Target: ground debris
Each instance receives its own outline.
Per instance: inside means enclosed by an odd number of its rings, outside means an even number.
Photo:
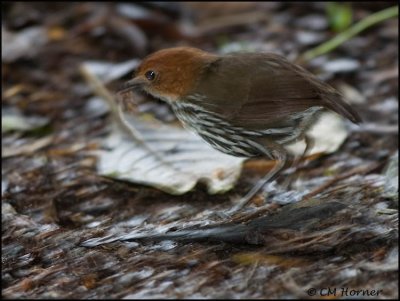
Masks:
[[[200,3],[139,2],[135,3],[74,2],[70,3],[9,2],[2,5],[2,27],[4,50],[2,54],[2,112],[6,122],[2,132],[2,297],[10,299],[20,299],[189,298],[199,299],[234,298],[365,298],[398,299],[398,71],[398,19],[394,18],[377,24],[334,50],[307,63],[305,67],[343,92],[365,121],[359,127],[345,123],[346,135],[342,136],[332,152],[313,155],[287,169],[245,208],[231,217],[229,212],[238,196],[243,195],[275,163],[267,160],[249,160],[243,164],[242,173],[233,191],[209,196],[206,185],[200,183],[191,191],[176,197],[151,187],[99,176],[97,153],[109,132],[111,111],[94,94],[81,75],[79,67],[86,62],[104,82],[108,91],[116,92],[124,81],[132,78],[133,69],[146,54],[162,48],[187,45],[218,53],[242,50],[275,52],[295,61],[299,56],[334,35],[327,16],[325,3]],[[157,119],[174,126],[179,125],[167,105],[143,95],[133,109],[148,121]],[[386,1],[359,5],[354,2],[349,5],[355,21],[394,4]]]

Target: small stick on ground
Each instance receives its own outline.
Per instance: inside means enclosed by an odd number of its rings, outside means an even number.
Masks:
[[[301,201],[304,201],[322,192],[337,182],[350,177],[357,174],[365,174],[370,172],[374,170],[380,166],[382,164],[378,163],[376,163],[366,166],[362,166],[360,167],[358,166],[345,173],[338,175],[331,179],[304,196],[303,197]]]

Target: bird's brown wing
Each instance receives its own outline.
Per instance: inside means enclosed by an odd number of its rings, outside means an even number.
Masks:
[[[306,70],[291,63],[276,54],[234,54],[217,60],[204,75],[203,79],[197,88],[197,93],[208,96],[202,100],[203,106],[221,115],[235,125],[256,128],[264,128],[270,124],[285,126],[289,115],[296,114],[312,107],[319,106],[330,109],[346,117],[354,122],[360,121],[358,115],[342,98],[333,88],[319,80]]]
[[[255,77],[250,81],[248,95],[243,101],[241,106],[237,113],[233,118],[238,125],[246,125],[252,127],[258,127],[276,123],[281,120],[287,119],[290,115],[304,111],[314,106],[322,106],[320,99],[310,84],[300,76],[288,70],[281,70],[274,72],[268,72],[261,70],[254,72]]]

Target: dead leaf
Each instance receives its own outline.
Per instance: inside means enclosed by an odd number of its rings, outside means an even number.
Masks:
[[[226,155],[215,150],[194,134],[184,129],[140,120],[136,117],[126,114],[125,117],[132,127],[140,134],[145,144],[133,139],[130,135],[114,125],[106,143],[107,150],[99,152],[99,158],[98,169],[100,174],[117,179],[153,186],[159,189],[172,194],[182,194],[190,190],[200,181],[206,182],[210,194],[226,192],[233,187],[240,174],[243,159]]]
[[[49,120],[48,118],[39,116],[32,116],[28,117],[21,114],[17,109],[13,108],[14,109],[2,109],[2,133],[13,131],[30,131],[35,129],[40,128],[48,124]]]
[[[327,61],[322,67],[324,71],[331,73],[344,73],[353,72],[359,68],[360,68],[360,62],[352,58],[338,58],[338,59]]]
[[[2,27],[2,62],[12,62],[20,58],[30,58],[35,56],[43,45],[48,41],[48,37],[46,29],[42,27],[36,26],[38,27],[30,27],[26,29],[14,33],[7,30],[6,28]]]
[[[98,61],[88,61],[84,63],[84,67],[91,73],[97,76],[103,83],[107,83],[119,78],[135,69],[139,64],[140,61],[137,59],[134,59],[120,63],[115,64],[113,63]]]
[[[53,136],[45,136],[47,137],[40,138],[31,143],[24,144],[18,147],[3,147],[2,150],[2,158],[4,158],[21,155],[27,155],[31,154],[40,149],[48,145],[52,142],[53,138]]]
[[[311,137],[314,141],[314,145],[312,149],[306,155],[313,155],[318,153],[322,153],[329,154],[334,152],[339,149],[339,148],[345,140],[347,138],[348,132],[345,126],[343,118],[337,114],[332,112],[323,112],[320,116],[317,122],[307,131],[307,135]],[[286,147],[296,155],[301,155],[305,148],[305,141],[299,141]]]
[[[384,187],[385,187],[385,192],[389,195],[397,195],[398,198],[398,185],[399,187],[398,180],[399,176],[398,167],[398,152],[397,152],[391,156],[387,165],[384,172],[385,178],[386,179]]]

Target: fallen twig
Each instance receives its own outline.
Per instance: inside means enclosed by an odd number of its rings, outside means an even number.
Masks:
[[[350,177],[357,174],[365,174],[369,172],[370,172],[380,166],[380,163],[374,163],[374,164],[366,166],[358,166],[345,173],[338,175],[331,179],[304,196],[303,195],[302,201],[304,201],[322,192],[337,182]]]

